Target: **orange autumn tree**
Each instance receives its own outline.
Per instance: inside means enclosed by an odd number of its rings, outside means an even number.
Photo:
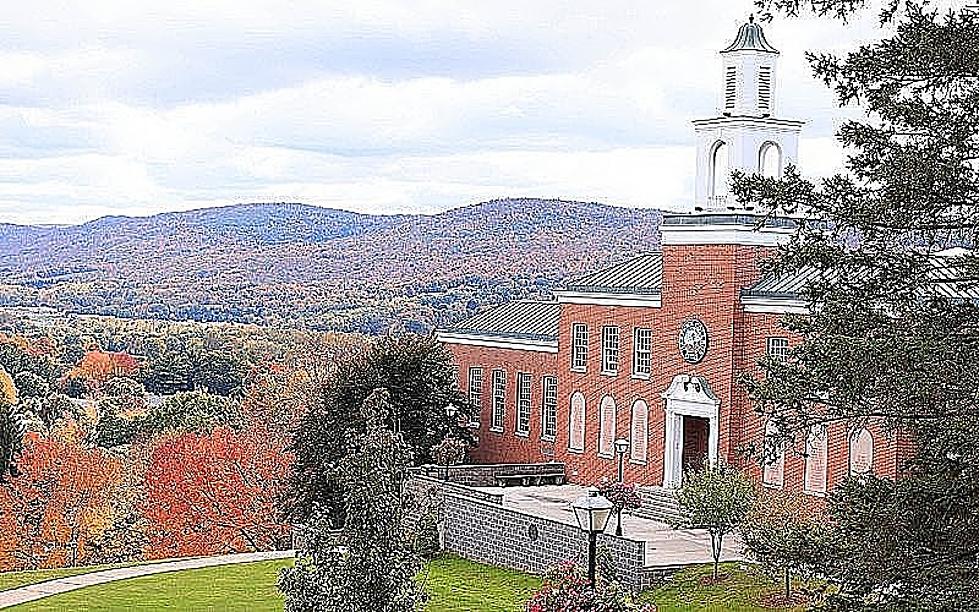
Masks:
[[[100,449],[84,447],[80,442],[80,433],[68,426],[58,431],[56,437],[44,437],[32,432],[25,437],[23,453],[18,462],[21,475],[0,489],[0,571],[71,566],[86,563],[91,555],[90,542],[99,537],[112,522],[111,498],[121,480],[122,466],[119,459]]]
[[[184,433],[167,435],[153,443],[146,475],[142,510],[147,524],[148,558],[209,555],[285,548],[289,542],[289,527],[281,520],[278,505],[289,470],[291,458],[262,427],[238,432],[222,426],[206,434]]]
[[[83,357],[76,367],[71,372],[69,376],[83,380],[92,389],[98,389],[112,378],[130,376],[138,370],[139,366],[135,358],[126,353],[116,352],[107,352],[99,350],[90,350]]]

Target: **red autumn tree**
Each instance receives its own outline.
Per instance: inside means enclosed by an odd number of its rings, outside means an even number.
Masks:
[[[112,498],[121,480],[122,461],[100,449],[84,447],[80,442],[81,435],[72,424],[58,430],[53,437],[44,437],[30,432],[25,439],[24,450],[18,463],[21,475],[0,489],[0,571],[70,566],[87,563],[91,553],[90,543],[104,532],[112,522]]]
[[[126,353],[116,352],[106,352],[98,350],[91,350],[86,353],[78,364],[71,372],[71,376],[82,379],[91,388],[99,388],[113,377],[131,376],[138,370],[139,366],[135,358]]]
[[[208,555],[285,548],[289,541],[289,528],[280,518],[278,504],[288,475],[291,458],[262,427],[239,431],[217,427],[207,435],[188,433],[167,435],[156,441],[151,448],[142,508],[147,523],[148,557],[153,558]]]

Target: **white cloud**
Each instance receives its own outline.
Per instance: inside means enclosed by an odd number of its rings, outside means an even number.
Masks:
[[[693,177],[691,119],[714,114],[719,80],[718,50],[732,38],[745,8],[720,0],[692,3],[623,1],[574,7],[558,2],[477,2],[366,0],[355,2],[147,2],[99,0],[82,4],[43,0],[8,11],[0,36],[0,222],[76,222],[107,214],[142,214],[238,201],[293,200],[370,212],[433,211],[497,196],[538,196],[601,201],[624,205],[675,208],[689,203]],[[872,18],[847,26],[831,22],[783,21],[767,26],[770,40],[781,49],[783,115],[810,120],[800,152],[803,167],[818,175],[830,174],[842,158],[831,136],[843,116],[828,91],[810,78],[802,56],[806,48],[844,49],[874,33]]]

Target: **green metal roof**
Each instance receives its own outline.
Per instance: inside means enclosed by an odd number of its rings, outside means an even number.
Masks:
[[[524,300],[510,302],[483,312],[461,322],[454,327],[442,330],[446,333],[474,335],[548,342],[557,342],[560,312],[560,305],[556,302],[548,302]]]
[[[616,265],[569,281],[564,285],[563,290],[572,292],[591,293],[646,295],[659,295],[662,287],[663,269],[662,253],[657,252],[644,254]]]

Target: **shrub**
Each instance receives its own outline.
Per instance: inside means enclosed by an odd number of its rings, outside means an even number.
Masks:
[[[531,612],[654,612],[656,608],[652,604],[639,604],[615,582],[599,581],[595,589],[591,588],[585,575],[575,563],[565,562],[548,572],[540,589],[536,592],[528,603],[527,610]]]

